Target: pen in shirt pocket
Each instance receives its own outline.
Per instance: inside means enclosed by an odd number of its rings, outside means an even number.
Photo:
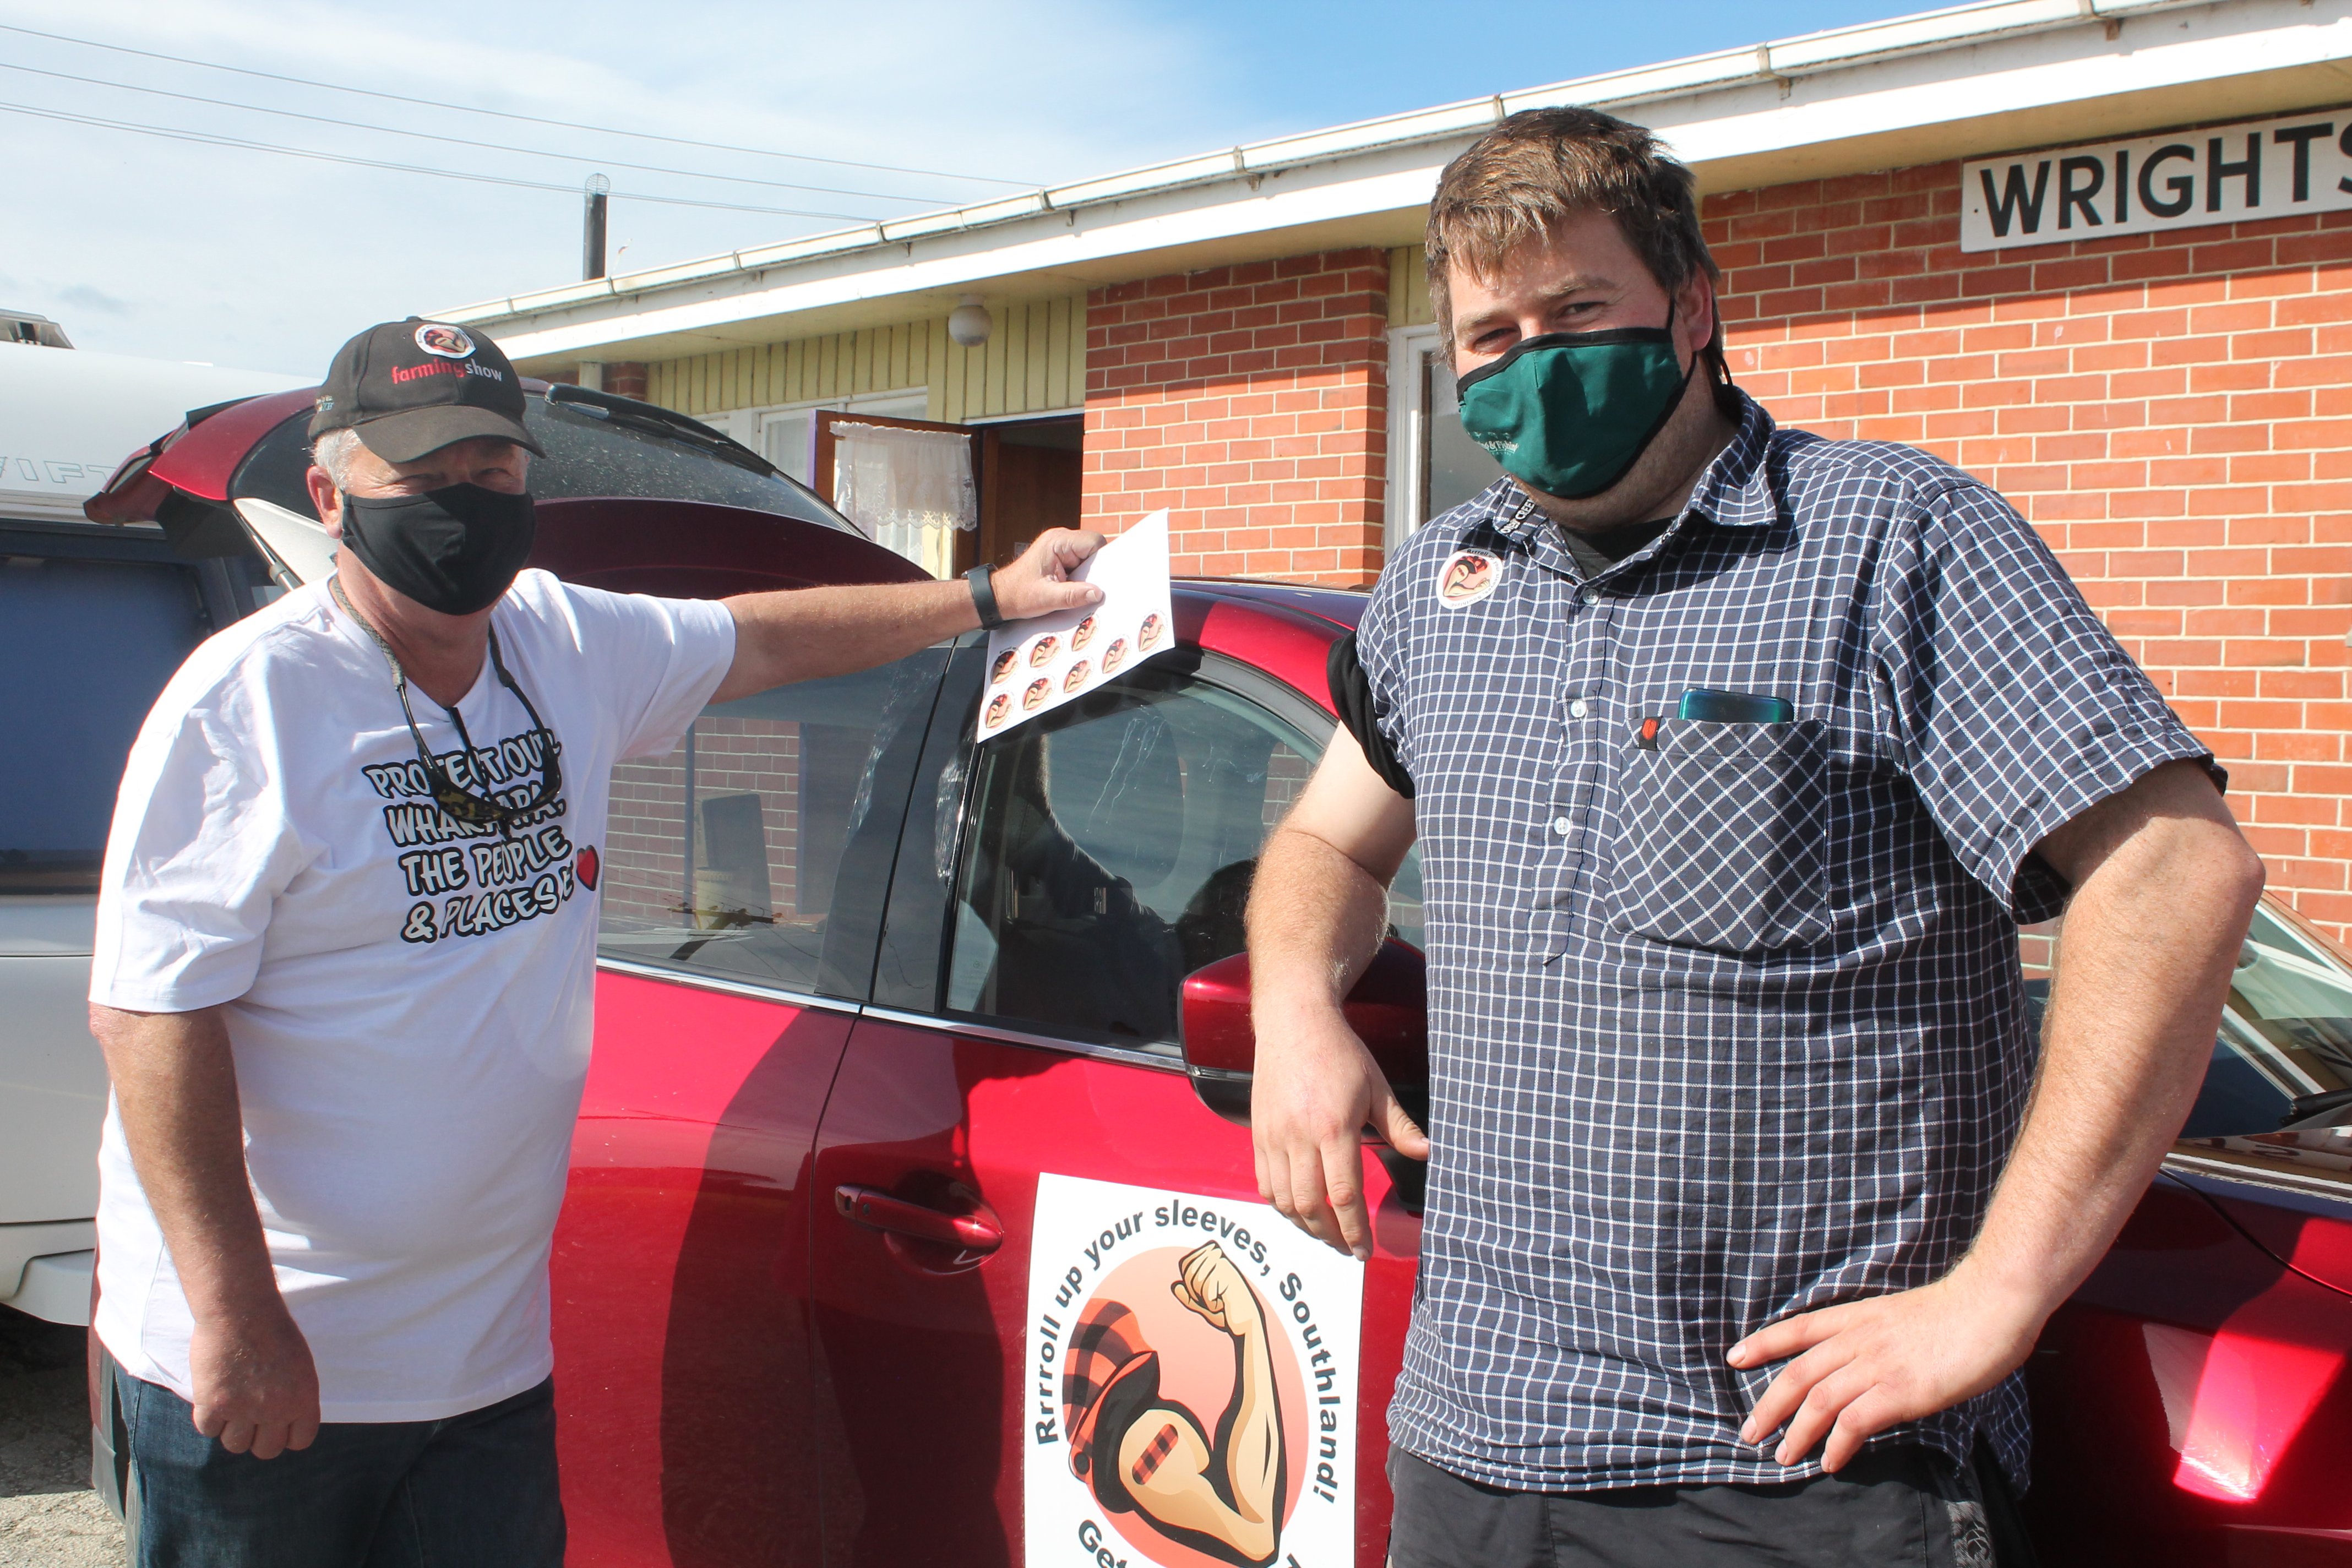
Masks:
[[[1704,689],[1690,689],[1682,693],[1675,716],[1679,721],[1713,723],[1777,724],[1794,722],[1793,705],[1779,697]],[[1637,730],[1637,745],[1643,749],[1655,749],[1663,716],[1644,717]]]

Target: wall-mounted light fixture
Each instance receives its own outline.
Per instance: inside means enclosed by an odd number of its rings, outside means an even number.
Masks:
[[[993,320],[980,296],[965,294],[949,316],[947,323],[950,338],[959,345],[967,348],[975,348],[985,342],[991,334]]]

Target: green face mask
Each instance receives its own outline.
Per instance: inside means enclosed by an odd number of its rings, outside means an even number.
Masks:
[[[1522,341],[1499,358],[1463,376],[1457,385],[1463,427],[1508,472],[1536,490],[1564,499],[1582,499],[1603,493],[1622,479],[1675,412],[1699,356],[1685,369],[1677,363],[1670,310],[1667,328],[1548,333]]]

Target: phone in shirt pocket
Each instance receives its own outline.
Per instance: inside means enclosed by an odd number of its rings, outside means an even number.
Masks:
[[[1656,941],[1728,952],[1768,951],[1817,942],[1829,933],[1827,734],[1821,722],[1798,720],[1785,699],[1696,689],[1685,693],[1674,716],[1643,718],[1619,758],[1620,814],[1607,914],[1613,928]]]

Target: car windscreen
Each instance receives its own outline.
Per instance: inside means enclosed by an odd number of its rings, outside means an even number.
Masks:
[[[9,675],[0,685],[0,727],[18,750],[13,764],[0,773],[0,894],[82,892],[94,889],[125,757],[159,691],[210,628],[191,567],[164,561],[73,557],[37,536],[0,528],[0,665]]]
[[[2190,1141],[2292,1142],[2306,1134],[2289,1129],[2318,1128],[2329,1135],[2352,1125],[2352,954],[2284,907],[2267,897],[2257,908],[2236,962],[2208,1070],[2181,1134]],[[2022,953],[2028,999],[2039,1026],[2052,993],[2058,925],[2055,921],[2025,934]]]
[[[695,422],[646,405],[559,388],[559,401],[536,394],[527,400],[526,426],[547,454],[530,467],[530,491],[540,500],[612,497],[709,502],[782,515],[855,533],[859,531],[811,492],[748,451]],[[305,484],[310,452],[307,412],[289,419],[267,435],[243,460],[230,484],[231,498],[258,497],[307,516],[316,516]]]

